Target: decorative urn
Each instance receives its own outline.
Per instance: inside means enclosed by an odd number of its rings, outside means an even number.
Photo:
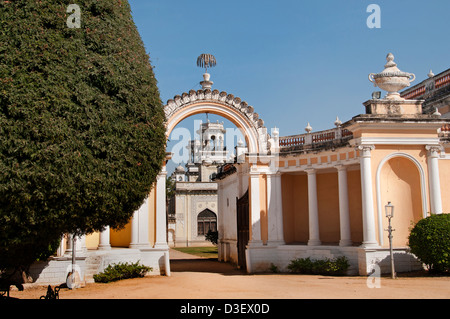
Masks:
[[[395,100],[405,100],[400,97],[399,91],[409,86],[411,82],[415,81],[415,74],[400,71],[397,67],[397,65],[394,61],[394,55],[391,53],[389,53],[386,58],[387,62],[383,71],[377,74],[373,73],[369,74],[369,81],[373,82],[375,87],[377,86],[383,90],[388,92],[385,98]]]

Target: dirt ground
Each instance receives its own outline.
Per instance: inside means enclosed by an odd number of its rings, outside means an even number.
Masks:
[[[283,274],[261,274],[249,275],[229,264],[185,254],[179,252],[171,251],[171,276],[148,276],[143,278],[131,279],[105,284],[88,284],[84,287],[74,290],[60,289],[60,299],[450,299],[450,277],[428,277],[400,276],[396,279],[381,277],[376,281],[363,277],[335,277]],[[23,291],[11,291],[10,296],[21,299],[37,299],[46,293],[46,287],[28,287]]]

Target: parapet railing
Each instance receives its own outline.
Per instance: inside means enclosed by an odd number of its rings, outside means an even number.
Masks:
[[[279,139],[279,146],[281,152],[285,151],[289,151],[299,149],[312,149],[333,145],[345,143],[353,137],[352,132],[344,128],[338,127],[331,129],[312,133],[308,133],[297,135],[281,137]]]
[[[430,80],[432,85],[428,88],[432,90],[437,90],[450,84],[450,69],[437,75],[432,79],[424,81],[419,84],[408,89],[401,93],[401,97],[407,99],[416,99],[422,97],[427,91],[427,86]]]

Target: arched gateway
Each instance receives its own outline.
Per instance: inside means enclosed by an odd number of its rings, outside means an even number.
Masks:
[[[309,125],[305,128],[306,134],[280,137],[276,129],[269,134],[262,121],[251,106],[231,94],[211,89],[210,75],[205,72],[201,90],[181,94],[168,101],[164,108],[166,119],[166,137],[184,119],[199,113],[213,113],[228,119],[241,129],[247,143],[247,150],[239,154],[237,165],[225,164],[216,176],[218,193],[217,216],[219,259],[237,264],[251,272],[265,271],[274,267],[287,272],[290,261],[297,258],[330,259],[345,256],[349,262],[348,274],[368,275],[375,271],[387,272],[384,268],[389,255],[383,236],[386,223],[383,212],[387,200],[396,206],[394,224],[396,230],[394,244],[403,245],[410,220],[425,217],[426,212],[442,213],[450,211],[450,200],[445,195],[443,181],[448,180],[450,171],[449,120],[438,113],[422,113],[423,100],[405,100],[394,94],[382,99],[373,98],[363,103],[367,113],[355,116],[345,123],[335,120],[336,128],[314,133]],[[166,192],[166,168],[164,163],[151,192],[125,229],[118,231],[107,228],[100,234],[92,234],[78,240],[75,248],[81,268],[102,270],[105,265],[121,262],[138,261],[153,268],[153,272],[170,274],[169,249],[167,237]],[[421,265],[402,247],[396,246],[396,271],[421,269]],[[57,258],[52,263],[64,282],[67,274],[58,270],[65,268],[72,260],[65,255],[67,241],[62,241]],[[400,72],[384,72],[375,76],[380,81],[390,77],[398,80]],[[445,85],[448,72],[427,80],[437,85]],[[393,57],[389,54],[386,69],[394,67]],[[85,253],[83,261],[83,245],[92,251]],[[52,265],[45,269],[46,274],[52,272]],[[111,247],[127,247],[131,249],[111,249]],[[202,61],[212,61],[206,56]],[[448,110],[447,105],[439,110]]]
[[[166,137],[168,138],[178,123],[191,116],[202,113],[209,113],[219,115],[229,120],[239,128],[245,137],[247,146],[247,159],[243,164],[246,170],[241,176],[245,181],[241,187],[241,193],[249,192],[254,204],[250,205],[249,212],[251,222],[249,226],[250,240],[249,244],[262,244],[261,233],[261,227],[268,230],[268,222],[261,223],[260,218],[267,215],[268,207],[266,198],[266,181],[260,187],[260,174],[270,174],[275,166],[275,157],[271,155],[278,147],[278,131],[274,131],[273,138],[269,135],[263,121],[250,105],[231,94],[211,89],[212,82],[209,81],[209,74],[205,73],[202,83],[202,89],[178,95],[168,101],[164,108],[166,119]],[[166,218],[166,168],[164,163],[155,185],[146,201],[139,211],[134,216],[131,223],[131,240],[130,247],[141,249],[149,248],[163,252],[168,252]],[[228,223],[227,228],[237,228],[225,220],[219,220],[217,224]],[[166,161],[172,156],[168,151]],[[165,268],[170,267],[167,263],[161,266]],[[277,222],[281,226],[281,217]],[[259,195],[264,193],[264,197]]]
[[[253,107],[249,105],[238,97],[234,97],[234,95],[206,88],[197,91],[191,90],[190,92],[175,96],[174,99],[170,99],[164,107],[166,118],[166,137],[168,138],[176,125],[184,119],[193,115],[201,113],[212,113],[223,117],[234,123],[238,128],[242,129],[245,136],[250,154],[267,154],[269,145],[267,130],[264,126],[264,121],[260,119],[258,113],[255,113]]]

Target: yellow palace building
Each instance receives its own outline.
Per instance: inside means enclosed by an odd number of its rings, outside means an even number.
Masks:
[[[378,91],[361,108],[364,112],[343,123],[338,118],[329,130],[314,132],[308,123],[306,133],[293,136],[279,136],[279,129],[266,129],[263,121],[253,107],[234,95],[213,88],[208,73],[203,74],[202,89],[175,96],[164,105],[167,138],[179,122],[190,116],[201,113],[209,113],[219,115],[233,122],[245,135],[245,145],[238,145],[235,160],[222,166],[214,181],[218,183],[218,202],[219,260],[233,263],[251,273],[265,271],[274,266],[284,272],[292,259],[307,257],[316,259],[346,256],[350,263],[349,274],[369,275],[378,267],[382,273],[390,271],[389,247],[385,206],[390,202],[394,207],[393,229],[395,229],[393,242],[396,267],[397,272],[410,271],[423,266],[408,252],[407,241],[411,226],[421,219],[430,215],[450,212],[450,195],[446,184],[450,179],[450,69],[436,75],[430,73],[427,79],[410,88],[415,75],[399,70],[392,54],[388,54],[384,71],[369,75],[370,82],[388,93],[382,97]],[[125,229],[118,231],[106,228],[104,232],[88,235],[77,241],[78,263],[88,281],[92,273],[101,271],[109,264],[120,261],[139,261],[153,268],[154,273],[170,275],[169,248],[167,241],[167,220],[165,190],[166,170],[165,163],[151,192]],[[48,273],[61,271],[57,264],[69,263],[71,248],[64,240],[57,254],[51,261],[35,265],[33,278],[38,282],[50,282]],[[65,280],[63,270],[62,275],[53,277]]]

